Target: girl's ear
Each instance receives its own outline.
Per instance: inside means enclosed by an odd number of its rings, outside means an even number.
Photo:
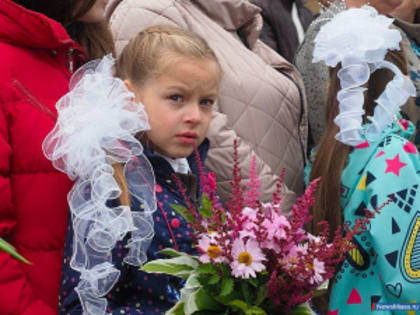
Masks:
[[[132,80],[126,79],[123,81],[127,88],[130,92],[134,93],[134,90],[133,85],[131,81]]]
[[[134,87],[134,86],[131,80],[127,79],[126,79],[123,81],[126,86],[127,89],[135,95],[135,101],[141,101],[140,96]]]

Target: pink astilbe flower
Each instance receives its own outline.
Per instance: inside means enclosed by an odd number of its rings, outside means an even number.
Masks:
[[[257,157],[254,155],[252,158],[249,173],[249,181],[246,185],[248,189],[245,194],[245,203],[248,207],[255,208],[259,202],[259,198],[260,192],[259,190],[261,186],[261,181],[258,177],[257,170]]]
[[[255,239],[256,237],[255,230],[258,229],[257,214],[257,210],[247,207],[245,207],[242,211],[240,218],[241,231],[239,233],[240,238],[251,237],[249,238]]]
[[[285,216],[281,215],[276,211],[272,211],[273,207],[269,204],[264,204],[265,208],[267,211],[267,215],[261,225],[261,226],[265,231],[265,237],[262,243],[262,247],[265,249],[269,249],[273,250],[276,254],[280,253],[282,247],[280,241],[286,241],[288,234],[289,229],[290,231],[291,226],[288,220]]]
[[[270,219],[266,218],[263,223],[263,227],[267,230],[267,237],[270,239],[276,238],[276,239],[280,240],[285,238],[287,234],[286,233],[286,229],[290,229],[292,227],[291,226],[288,220],[284,215],[280,215],[275,212],[272,212],[271,217]]]
[[[267,260],[263,253],[256,241],[249,239],[246,243],[241,239],[237,239],[233,242],[232,251],[232,257],[233,261],[230,265],[232,270],[232,275],[238,278],[248,279],[250,276],[256,278],[256,272],[260,272],[266,269],[265,265],[261,262]]]
[[[234,158],[233,156],[234,161],[233,176],[233,181],[229,183],[231,184],[232,188],[231,196],[227,205],[233,217],[240,213],[244,205],[244,190],[241,186],[242,177],[241,176],[241,169],[239,165],[240,164],[238,150],[238,142],[236,138],[234,141]]]

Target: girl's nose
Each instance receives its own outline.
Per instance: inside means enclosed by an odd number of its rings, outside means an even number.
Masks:
[[[202,114],[201,109],[199,104],[193,104],[190,106],[188,106],[187,111],[185,117],[185,122],[187,123],[194,124],[198,124],[202,119]]]

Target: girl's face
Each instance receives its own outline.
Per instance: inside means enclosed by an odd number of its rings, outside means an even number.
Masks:
[[[205,139],[212,115],[212,108],[216,101],[220,79],[220,70],[218,64],[210,58],[198,58],[177,57],[176,61],[167,66],[161,74],[148,80],[140,87],[133,86],[130,80],[125,81],[127,85],[135,94],[137,100],[144,104],[151,128],[147,133],[147,138],[152,144],[154,150],[166,156],[173,158],[181,158],[189,156],[193,151],[194,147],[199,145]]]
[[[89,11],[84,14],[80,19],[79,17],[79,21],[89,23],[97,23],[103,21],[105,18],[105,10],[108,0],[96,0],[94,4],[89,10]]]

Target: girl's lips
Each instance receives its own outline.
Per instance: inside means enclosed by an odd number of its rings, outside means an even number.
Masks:
[[[195,137],[186,136],[182,135],[178,135],[180,136],[177,136],[177,139],[181,142],[185,144],[190,144],[194,145],[196,142],[197,138]]]

